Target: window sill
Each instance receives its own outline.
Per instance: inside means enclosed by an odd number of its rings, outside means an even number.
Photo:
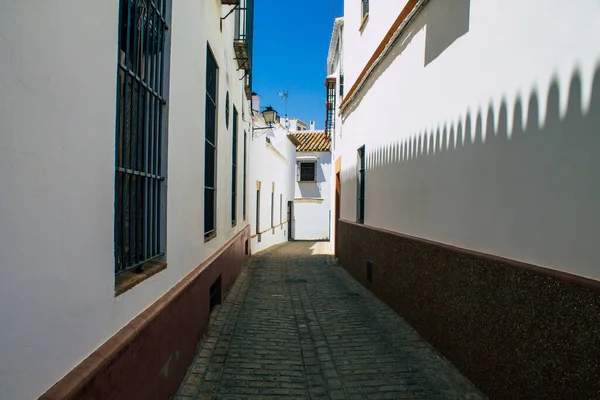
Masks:
[[[152,261],[143,265],[144,271],[139,273],[133,271],[129,271],[116,276],[115,279],[115,297],[117,297],[131,289],[135,286],[156,274],[167,268],[167,263]]]
[[[237,226],[237,221],[233,221],[231,225],[233,227]]]
[[[204,243],[206,243],[210,241],[215,238],[216,238],[217,234],[218,233],[214,232],[210,234],[205,236],[204,241]]]
[[[366,13],[362,19],[359,29],[360,32],[362,33],[367,24],[367,23],[369,19],[369,13]]]

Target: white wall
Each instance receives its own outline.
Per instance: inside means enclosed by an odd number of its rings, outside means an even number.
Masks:
[[[295,146],[287,137],[287,131],[281,126],[275,125],[273,129],[265,130],[258,130],[254,132],[255,137],[250,143],[251,155],[248,188],[249,201],[248,208],[252,239],[251,244],[252,254],[288,240],[287,208],[288,202],[294,200],[294,189],[293,182],[294,176]],[[259,243],[256,229],[257,201],[257,182],[261,182],[260,213],[260,224],[261,240]],[[263,117],[257,114],[254,118],[254,125],[258,127],[266,126]],[[275,229],[271,229],[271,195],[274,184],[273,221]],[[270,143],[266,142],[268,137]]]
[[[295,184],[294,227],[294,239],[299,240],[314,240],[329,239],[330,235],[331,186],[332,167],[331,152],[297,152],[298,156],[306,157],[314,156],[318,158],[317,165],[317,182],[298,182],[294,178]],[[306,202],[312,199],[312,202]]]
[[[359,29],[362,19],[362,2],[358,0],[344,2],[344,41],[343,45],[344,51],[344,67],[346,91],[350,89],[375,50],[407,2],[407,0],[373,0],[369,2],[369,16],[367,21],[362,30]]]
[[[600,231],[600,187],[597,182],[600,160],[597,156],[600,100],[600,34],[600,8],[596,0],[544,1],[431,0],[403,34],[355,101],[344,111],[342,218],[356,220],[356,149],[366,143],[368,162],[365,224],[599,279],[600,254],[596,249]],[[361,58],[365,48],[355,36],[358,24],[346,3],[344,68],[347,75],[364,67]],[[367,28],[390,26],[388,18],[376,19],[385,6],[371,1],[371,18]],[[461,132],[467,136],[463,144]]]
[[[230,224],[231,132],[225,128],[223,106],[227,84],[231,98],[240,112],[247,107],[232,50],[232,17],[225,21],[222,34],[219,29],[219,17],[224,11],[218,2],[176,1],[173,10],[169,131],[167,245],[168,268],[120,296],[114,297],[113,217],[114,199],[114,157],[118,0],[111,0],[93,3],[68,0],[60,2],[3,2],[0,6],[0,179],[0,248],[2,276],[0,280],[0,399],[37,398],[98,347],[246,225],[240,221],[234,229]],[[219,189],[218,198],[218,236],[205,245],[203,235],[203,149],[206,40],[210,42],[220,67],[218,175]],[[241,161],[243,146],[240,142],[238,192],[242,194]],[[248,124],[240,124],[240,139],[244,126],[249,133]],[[238,214],[241,220],[241,196],[238,201]]]

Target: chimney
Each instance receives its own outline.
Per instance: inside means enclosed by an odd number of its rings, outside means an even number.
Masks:
[[[252,105],[252,110],[256,110],[256,111],[260,112],[260,97],[257,93],[253,92],[252,95],[252,101],[251,99]]]
[[[315,130],[315,122],[316,121],[312,120],[310,122],[310,129],[311,131]]]

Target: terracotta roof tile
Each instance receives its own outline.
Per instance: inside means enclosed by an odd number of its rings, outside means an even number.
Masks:
[[[323,130],[318,130],[314,131],[303,131],[300,133],[293,133],[291,134],[300,144],[295,147],[298,152],[309,152],[313,151],[318,152],[330,151],[330,141],[329,139]]]

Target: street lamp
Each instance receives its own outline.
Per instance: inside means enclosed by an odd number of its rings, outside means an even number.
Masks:
[[[271,106],[267,106],[263,112],[263,117],[265,121],[268,126],[264,127],[255,127],[252,129],[257,130],[271,129],[277,118],[277,112]]]

